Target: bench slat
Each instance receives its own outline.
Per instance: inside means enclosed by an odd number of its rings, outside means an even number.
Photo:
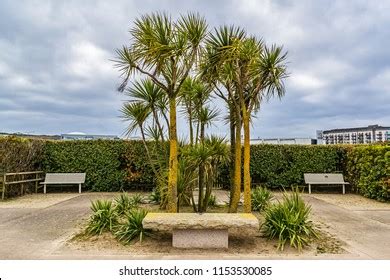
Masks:
[[[86,175],[85,173],[47,173],[45,177],[45,182],[44,180],[43,184],[81,184],[85,183],[85,179]]]

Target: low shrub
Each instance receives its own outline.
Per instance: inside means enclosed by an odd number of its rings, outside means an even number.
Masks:
[[[272,192],[265,187],[261,187],[261,186],[254,189],[251,194],[251,200],[252,210],[255,211],[263,211],[270,203],[273,198]]]
[[[149,197],[149,199],[152,203],[156,204],[160,204],[161,200],[161,197],[160,192],[158,188],[154,188],[152,191],[152,192]]]
[[[287,241],[291,246],[301,250],[304,246],[309,244],[311,238],[317,237],[317,232],[313,224],[309,219],[309,215],[311,211],[311,207],[305,204],[305,203],[300,196],[298,191],[296,190],[291,194],[284,193],[283,202],[279,202],[266,208],[264,213],[265,221],[262,226],[263,232],[269,239],[278,238],[278,249],[283,250]]]
[[[208,199],[208,206],[209,206],[213,207],[217,205],[217,199],[216,195],[212,194],[211,194]]]
[[[87,233],[95,235],[99,235],[106,231],[111,231],[117,223],[118,219],[116,211],[112,201],[108,200],[97,200],[92,202],[91,209],[93,213],[90,218],[86,229]]]
[[[126,220],[124,224],[118,225],[114,233],[115,237],[120,241],[126,244],[130,243],[134,239],[138,238],[141,243],[143,238],[149,234],[149,231],[144,229],[142,223],[144,219],[148,212],[144,209],[133,209],[126,213]]]
[[[390,177],[390,145],[361,145],[363,146],[358,146],[348,149],[346,160],[347,179],[359,193],[366,197],[382,201],[390,201],[390,186],[386,182]]]
[[[132,195],[130,199],[131,202],[134,207],[138,207],[139,204],[143,203],[144,199],[144,197],[139,193],[135,193],[137,194]]]
[[[122,193],[121,195],[117,197],[114,201],[115,205],[115,210],[118,215],[122,215],[129,211],[135,207],[135,205],[131,197],[126,193]]]

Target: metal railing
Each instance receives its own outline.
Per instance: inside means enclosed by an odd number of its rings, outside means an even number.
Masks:
[[[22,195],[24,191],[24,184],[27,183],[35,182],[35,192],[37,193],[39,186],[39,181],[45,180],[44,179],[42,175],[45,173],[42,171],[34,171],[30,172],[20,172],[8,173],[4,173],[0,175],[0,179],[1,185],[0,183],[2,194],[2,201],[5,198],[6,186],[11,185],[20,184],[20,191]]]

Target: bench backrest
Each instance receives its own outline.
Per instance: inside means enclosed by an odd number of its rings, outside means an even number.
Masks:
[[[308,184],[315,183],[319,184],[323,183],[326,184],[331,183],[329,184],[340,183],[345,183],[344,181],[343,174],[331,173],[305,173],[304,175],[305,183]]]
[[[85,182],[86,173],[46,173],[45,179],[45,183],[49,184],[53,183],[58,184],[80,184]]]

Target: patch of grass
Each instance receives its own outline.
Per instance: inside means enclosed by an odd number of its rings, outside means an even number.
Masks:
[[[278,238],[278,249],[283,250],[286,243],[289,242],[289,245],[300,250],[310,243],[311,239],[318,237],[317,231],[314,226],[313,222],[309,218],[311,207],[305,204],[298,191],[296,190],[289,194],[285,193],[282,202],[279,202],[266,208],[264,213],[265,221],[262,225],[262,229],[265,235],[266,236],[271,239]]]
[[[134,239],[138,238],[141,243],[143,238],[149,234],[149,231],[144,229],[142,222],[148,212],[144,209],[133,209],[126,213],[126,219],[125,223],[118,226],[114,233],[115,237],[120,241],[126,244],[130,243]]]
[[[114,206],[111,200],[97,200],[92,202],[91,209],[93,213],[90,217],[86,230],[87,233],[95,235],[100,235],[104,231],[111,231],[117,222],[117,214]]]
[[[262,186],[255,188],[252,192],[251,197],[252,203],[251,201],[253,211],[263,211],[270,203],[273,198],[273,194],[265,187],[260,187]]]

